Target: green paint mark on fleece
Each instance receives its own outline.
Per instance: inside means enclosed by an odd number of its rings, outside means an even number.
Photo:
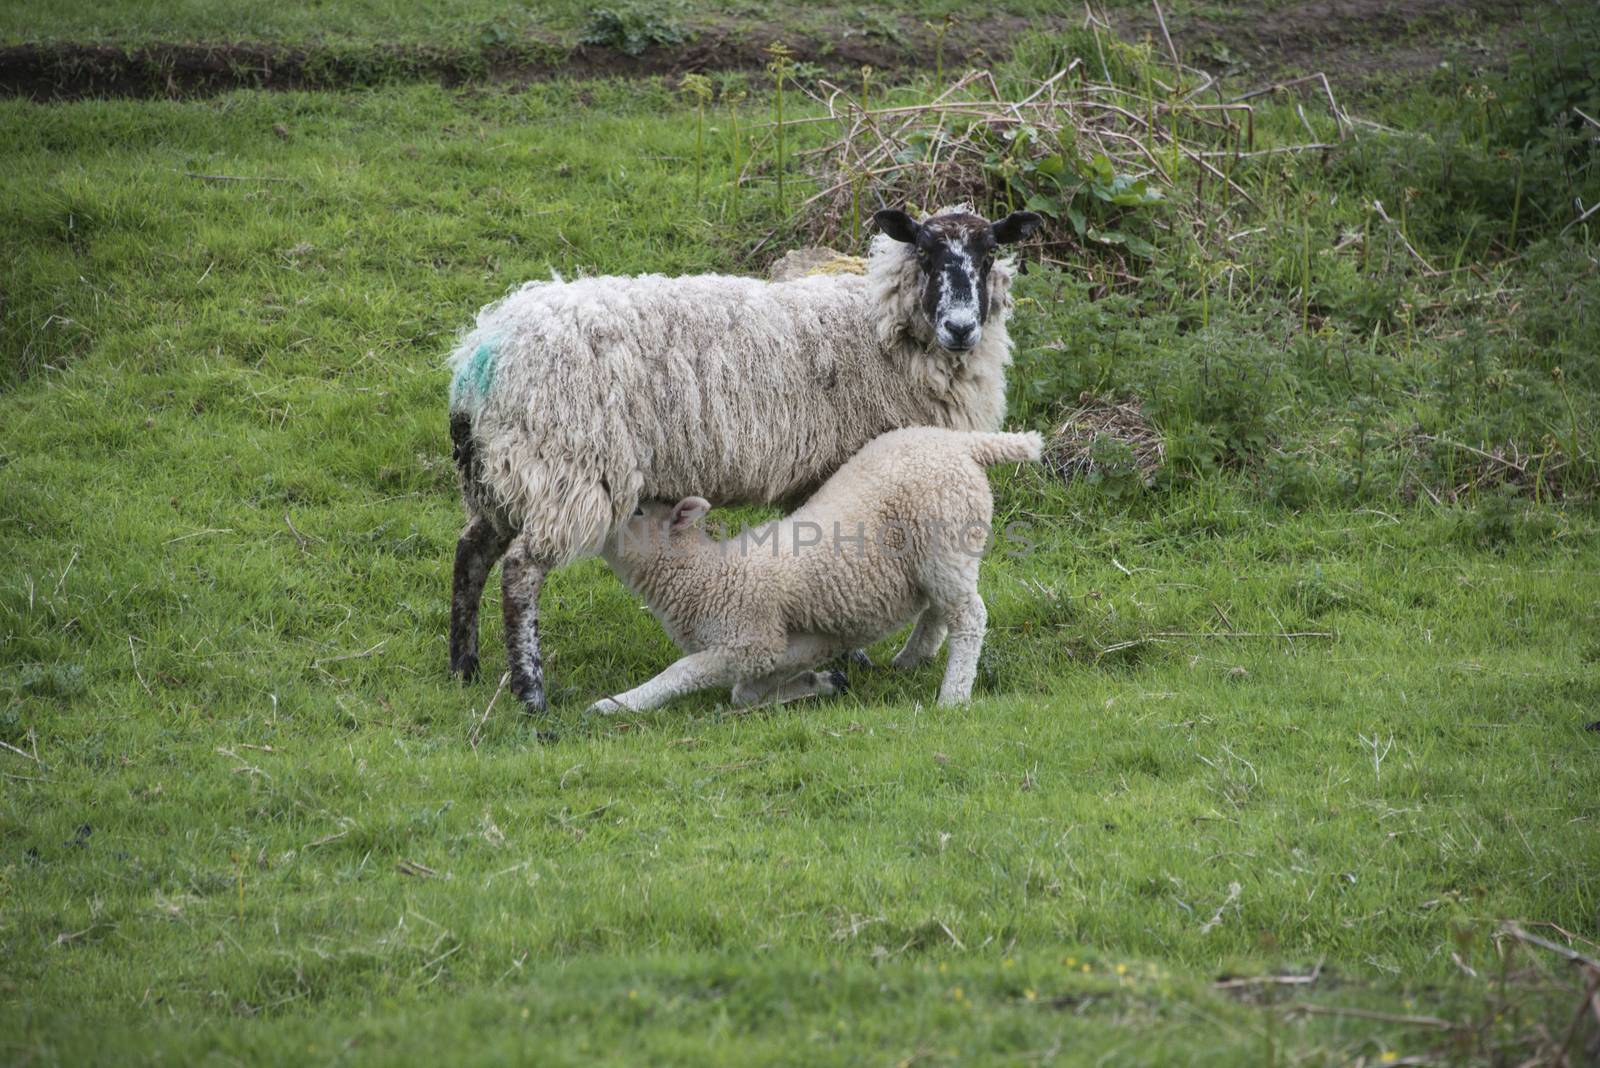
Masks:
[[[480,405],[486,397],[494,379],[496,367],[495,341],[487,340],[478,345],[477,349],[457,367],[451,386],[451,407],[459,409],[469,404],[473,407]]]

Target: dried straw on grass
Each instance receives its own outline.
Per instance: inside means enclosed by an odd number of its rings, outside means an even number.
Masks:
[[[1406,449],[1433,456],[1436,467],[1448,469],[1454,475],[1446,484],[1430,486],[1420,480],[1415,484],[1437,503],[1454,503],[1468,499],[1483,490],[1505,485],[1531,491],[1535,500],[1558,500],[1592,495],[1595,486],[1574,470],[1573,458],[1553,439],[1546,439],[1537,452],[1511,440],[1487,449],[1415,431],[1404,443]]]
[[[1044,459],[1049,468],[1066,482],[1096,474],[1109,478],[1137,472],[1140,482],[1151,485],[1164,462],[1165,452],[1161,435],[1145,415],[1138,399],[1130,397],[1120,401],[1098,397],[1086,392],[1080,395],[1077,406],[1067,413],[1047,444]],[[1123,461],[1130,455],[1132,470],[1106,470],[1107,441],[1119,442],[1127,448]]]

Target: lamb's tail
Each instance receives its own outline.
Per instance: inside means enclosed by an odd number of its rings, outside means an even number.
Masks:
[[[1009,462],[1036,461],[1040,458],[1044,442],[1038,432],[1019,433],[974,433],[971,438],[971,455],[980,464],[986,466]]]

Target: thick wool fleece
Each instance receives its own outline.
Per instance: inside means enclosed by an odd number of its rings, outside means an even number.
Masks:
[[[892,431],[867,444],[792,515],[721,542],[709,539],[697,525],[672,528],[672,506],[651,504],[610,539],[602,553],[622,579],[643,598],[674,640],[690,655],[657,678],[610,701],[636,711],[695,689],[721,685],[735,686],[735,700],[755,700],[828,657],[880,640],[914,618],[919,624],[895,664],[906,667],[931,657],[949,631],[952,651],[940,700],[948,704],[969,697],[986,617],[977,590],[979,560],[991,530],[992,498],[984,466],[1039,458],[1039,434],[965,433],[927,427]]]
[[[521,531],[528,552],[551,567],[597,550],[643,499],[673,499],[697,493],[717,503],[790,501],[804,496],[872,438],[892,428],[923,425],[986,430],[998,428],[1004,413],[1004,374],[1012,353],[1005,324],[1012,267],[999,261],[990,275],[991,313],[977,347],[955,354],[931,344],[932,328],[919,308],[920,277],[913,249],[881,235],[874,240],[865,276],[835,274],[775,282],[723,275],[607,277],[529,284],[483,312],[452,355],[451,419],[469,429],[473,464],[463,486],[471,512],[486,515],[503,531]]]

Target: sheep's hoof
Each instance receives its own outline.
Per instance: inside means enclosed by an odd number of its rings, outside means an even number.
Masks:
[[[1593,732],[1600,732],[1600,721],[1596,721],[1586,725],[1585,730]]]
[[[587,708],[587,714],[596,715],[613,715],[629,711],[629,709],[614,698],[608,697],[596,701]]]
[[[513,666],[510,675],[510,688],[513,696],[522,702],[525,714],[540,715],[547,711],[547,699],[541,673],[530,678]]]
[[[835,669],[826,674],[826,681],[830,689],[829,694],[835,696],[847,693],[849,689],[849,680],[843,671]]]
[[[471,683],[476,681],[479,675],[479,658],[474,655],[452,663],[450,667],[451,673],[459,676],[464,683]]]
[[[866,669],[875,669],[876,665],[866,651],[858,648],[850,651],[845,657],[846,665]]]

